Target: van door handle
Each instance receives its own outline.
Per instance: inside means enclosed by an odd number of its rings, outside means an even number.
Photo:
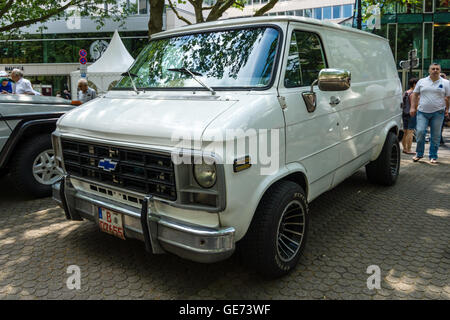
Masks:
[[[334,107],[340,103],[341,101],[342,100],[338,97],[332,96],[330,99],[330,105]]]

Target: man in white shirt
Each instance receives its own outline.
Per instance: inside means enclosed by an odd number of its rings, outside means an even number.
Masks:
[[[431,132],[429,153],[430,163],[437,163],[439,143],[444,116],[448,116],[449,108],[446,104],[446,100],[450,95],[450,82],[440,77],[441,65],[434,63],[429,66],[429,76],[418,81],[412,95],[412,103],[410,111],[411,116],[417,115],[416,138],[417,142],[416,155],[413,159],[414,163],[424,157],[425,139],[425,133],[428,126],[430,126],[430,134]]]
[[[41,94],[33,89],[30,81],[26,79],[23,78],[23,72],[19,69],[14,69],[11,73],[11,79],[16,83],[13,87],[13,93],[18,94],[39,95]]]
[[[79,88],[78,95],[78,100],[84,103],[96,98],[96,91],[88,86],[88,83],[86,79],[80,79],[78,82],[78,90]]]

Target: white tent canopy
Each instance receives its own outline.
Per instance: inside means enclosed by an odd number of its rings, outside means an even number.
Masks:
[[[117,30],[116,30],[107,48],[100,58],[93,64],[87,67],[87,80],[91,81],[97,88],[97,94],[105,93],[108,89],[111,83],[120,79],[122,73],[128,70],[130,66],[134,63],[133,57],[129,54],[120,37]],[[71,90],[74,101],[77,99],[76,93],[78,92],[77,85],[79,79],[81,79],[81,74],[79,70],[77,71],[71,72]]]

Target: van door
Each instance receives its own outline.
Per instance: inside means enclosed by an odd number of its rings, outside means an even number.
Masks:
[[[317,102],[315,110],[308,111],[302,93],[310,90],[310,86],[318,77],[320,70],[327,67],[326,57],[320,35],[315,31],[306,29],[302,26],[298,28],[290,24],[288,39],[279,87],[280,101],[283,107],[286,127],[286,163],[299,162],[305,167],[309,185],[309,201],[331,187],[335,171],[339,164],[339,145],[340,141],[339,116],[330,104],[331,94],[319,91],[318,87],[314,86]]]

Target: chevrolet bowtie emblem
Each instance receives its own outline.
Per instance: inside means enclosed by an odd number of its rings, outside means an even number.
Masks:
[[[110,172],[115,170],[117,165],[117,162],[110,159],[103,159],[99,161],[98,166],[100,168],[101,168],[106,171]]]

